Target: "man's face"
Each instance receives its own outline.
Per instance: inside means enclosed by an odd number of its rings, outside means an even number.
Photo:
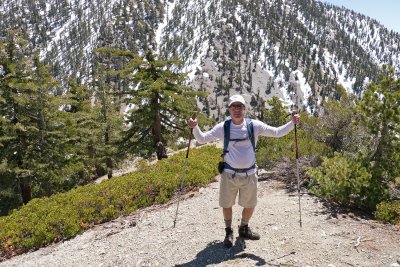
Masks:
[[[242,103],[238,102],[233,102],[229,107],[229,112],[232,119],[234,119],[238,120],[243,119],[245,111],[245,107]]]

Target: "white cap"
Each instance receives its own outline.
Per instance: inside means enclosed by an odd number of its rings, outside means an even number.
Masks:
[[[228,107],[230,107],[232,103],[237,102],[239,102],[243,104],[244,106],[246,103],[244,99],[241,95],[233,95],[229,98]]]

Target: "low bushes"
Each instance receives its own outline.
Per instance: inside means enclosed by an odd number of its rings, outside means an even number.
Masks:
[[[377,209],[375,214],[376,218],[382,221],[388,222],[392,224],[400,224],[400,201],[396,201],[394,202],[383,202],[377,205]]]
[[[324,157],[321,166],[314,168],[310,168],[307,172],[312,181],[310,191],[333,202],[348,206],[356,206],[373,210],[379,201],[372,176],[362,164],[350,158],[339,153],[335,152],[333,158]]]
[[[384,183],[374,177],[362,163],[342,154],[335,152],[333,158],[324,157],[321,166],[314,168],[309,168],[306,173],[311,177],[311,182],[309,190],[319,196],[336,203],[346,206],[354,207],[355,206],[374,213],[377,220],[394,224],[400,224],[400,201],[391,200]]]
[[[77,188],[65,193],[59,193],[50,197],[34,199],[19,209],[14,211],[8,216],[0,217],[0,258],[5,258],[44,246],[48,244],[73,237],[94,225],[111,220],[119,216],[128,214],[140,208],[149,206],[155,203],[165,203],[171,198],[179,187],[183,172],[186,152],[182,152],[162,161],[158,161],[156,164],[143,167],[138,171],[125,176],[104,181],[100,184],[93,184]],[[221,151],[214,146],[206,146],[199,149],[191,149],[185,179],[185,186],[203,186],[208,184],[217,173],[217,163],[220,158]]]

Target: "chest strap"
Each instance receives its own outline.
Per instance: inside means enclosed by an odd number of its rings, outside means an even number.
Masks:
[[[226,120],[224,123],[224,141],[223,152],[221,156],[224,157],[226,153],[230,152],[227,149],[230,141],[242,141],[251,139],[250,140],[250,141],[253,147],[254,152],[256,151],[255,142],[254,132],[252,120],[249,118],[245,118],[248,134],[248,138],[244,139],[231,139],[230,136],[230,127],[232,119]]]

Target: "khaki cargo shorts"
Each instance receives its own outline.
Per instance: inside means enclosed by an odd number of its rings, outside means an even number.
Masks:
[[[220,186],[219,197],[219,203],[220,207],[225,208],[232,207],[235,203],[236,198],[238,191],[239,193],[238,204],[245,208],[254,208],[257,203],[257,188],[258,178],[256,173],[248,176],[240,174],[233,175],[224,171],[221,174]]]

